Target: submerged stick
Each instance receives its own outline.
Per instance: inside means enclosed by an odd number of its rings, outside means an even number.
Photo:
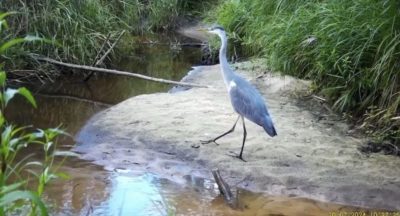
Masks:
[[[230,187],[222,178],[218,169],[214,169],[213,171],[212,169],[212,173],[220,191],[220,192],[223,196],[225,201],[230,207],[235,208],[236,208],[236,200],[232,193],[230,189]]]
[[[32,57],[36,59],[41,61],[45,61],[54,64],[61,65],[67,67],[79,69],[88,70],[105,73],[117,75],[121,75],[126,76],[139,78],[151,81],[163,83],[172,84],[182,86],[197,87],[204,88],[208,88],[208,86],[204,85],[197,84],[184,82],[175,81],[158,78],[148,76],[140,74],[125,71],[121,71],[112,69],[101,68],[84,65],[80,65],[69,63],[61,62],[50,58],[37,56],[36,55],[32,55]]]
[[[73,100],[81,102],[89,103],[106,107],[109,107],[113,105],[111,104],[110,104],[98,101],[91,100],[89,99],[76,96],[66,95],[56,94],[58,95],[52,94],[35,93],[37,94],[34,94],[43,97],[51,98],[64,99]]]

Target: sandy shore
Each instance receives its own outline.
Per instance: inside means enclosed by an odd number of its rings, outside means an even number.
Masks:
[[[269,109],[277,128],[278,136],[271,138],[258,126],[248,121],[246,123],[248,134],[244,153],[245,163],[227,155],[230,151],[239,152],[241,147],[242,129],[241,124],[233,134],[227,136],[219,141],[220,145],[201,145],[199,141],[212,138],[230,129],[237,117],[232,108],[218,66],[206,66],[197,68],[191,78],[194,82],[213,86],[209,88],[196,88],[175,93],[162,93],[143,95],[131,98],[96,115],[90,120],[77,136],[78,144],[75,150],[82,153],[83,158],[91,160],[110,169],[119,168],[150,171],[179,182],[186,175],[192,175],[211,178],[211,168],[219,168],[229,184],[238,186],[252,190],[272,194],[294,195],[350,205],[362,206],[371,208],[394,209],[400,210],[400,158],[380,154],[364,155],[356,149],[365,141],[346,135],[347,125],[336,117],[322,112],[317,105],[310,109],[296,97],[307,91],[309,83],[291,77],[268,73],[256,80],[255,75],[262,71],[251,63],[247,62],[236,65],[240,73],[254,83],[266,98]]]

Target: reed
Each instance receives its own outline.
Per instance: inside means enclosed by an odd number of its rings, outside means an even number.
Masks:
[[[144,34],[155,31],[166,30],[170,30],[177,27],[181,19],[189,19],[202,10],[207,6],[207,2],[203,1],[186,0],[155,0],[151,1],[139,0],[112,0],[108,1],[100,0],[74,0],[70,1],[62,0],[7,0],[0,2],[0,11],[14,11],[18,13],[15,16],[11,17],[9,21],[11,28],[2,35],[4,37],[14,38],[19,36],[28,34],[50,39],[59,46],[44,44],[38,44],[28,45],[21,48],[8,50],[7,56],[17,65],[21,68],[26,62],[33,63],[24,59],[18,62],[16,56],[20,56],[27,51],[37,53],[68,62],[90,65],[100,49],[108,34],[111,34],[112,40],[122,30],[126,30],[134,35]]]
[[[400,3],[395,0],[313,0],[309,1],[303,0],[244,0],[240,1],[232,0],[223,1],[216,9],[209,14],[208,20],[217,20],[235,35],[234,40],[240,43],[247,55],[263,56],[270,67],[274,70],[299,77],[314,80],[315,90],[328,99],[336,110],[346,113],[358,121],[359,126],[379,140],[390,139],[399,144],[400,128],[400,65],[398,61],[400,54],[400,22],[398,10]]]

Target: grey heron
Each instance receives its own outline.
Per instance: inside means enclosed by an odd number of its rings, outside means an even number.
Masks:
[[[228,131],[213,139],[205,141],[201,141],[202,144],[215,143],[217,144],[217,140],[234,131],[237,123],[241,117],[243,125],[243,137],[241,150],[239,154],[234,156],[244,161],[245,161],[242,156],[247,134],[245,123],[245,118],[264,128],[267,134],[272,137],[277,135],[273,122],[265,104],[265,102],[263,98],[256,88],[253,86],[245,79],[236,74],[233,69],[229,66],[226,55],[227,49],[227,38],[225,30],[220,26],[211,28],[208,32],[219,36],[221,40],[221,45],[219,55],[220,65],[223,78],[225,84],[229,94],[230,100],[235,112],[239,114],[232,128]]]

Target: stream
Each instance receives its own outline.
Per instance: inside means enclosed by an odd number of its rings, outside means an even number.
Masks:
[[[107,170],[90,162],[75,158],[71,158],[66,160],[60,170],[69,173],[70,178],[66,180],[57,179],[46,187],[45,199],[50,203],[52,215],[328,215],[334,213],[355,211],[358,209],[296,197],[286,197],[268,196],[238,189],[240,210],[233,210],[225,204],[213,180],[184,176],[185,182],[174,182],[161,178],[155,173],[148,173],[141,171],[119,169]],[[31,108],[25,101],[18,99],[12,102],[6,113],[10,120],[20,125],[32,125],[39,128],[55,127],[60,125],[69,133],[74,136],[93,115],[105,109],[126,99],[137,95],[168,91],[172,86],[138,79],[120,76],[96,74],[86,83],[80,82],[81,76],[71,77],[41,86],[31,87],[38,104],[38,109]],[[151,43],[138,44],[130,50],[131,55],[125,56],[112,64],[114,68],[172,80],[179,80],[187,74],[191,67],[201,63],[201,48],[172,46],[167,44],[178,42],[186,42],[190,40],[179,35],[162,35],[160,36],[149,36],[144,40]],[[59,140],[59,144],[63,146],[73,146],[74,140],[70,137],[64,137]]]

